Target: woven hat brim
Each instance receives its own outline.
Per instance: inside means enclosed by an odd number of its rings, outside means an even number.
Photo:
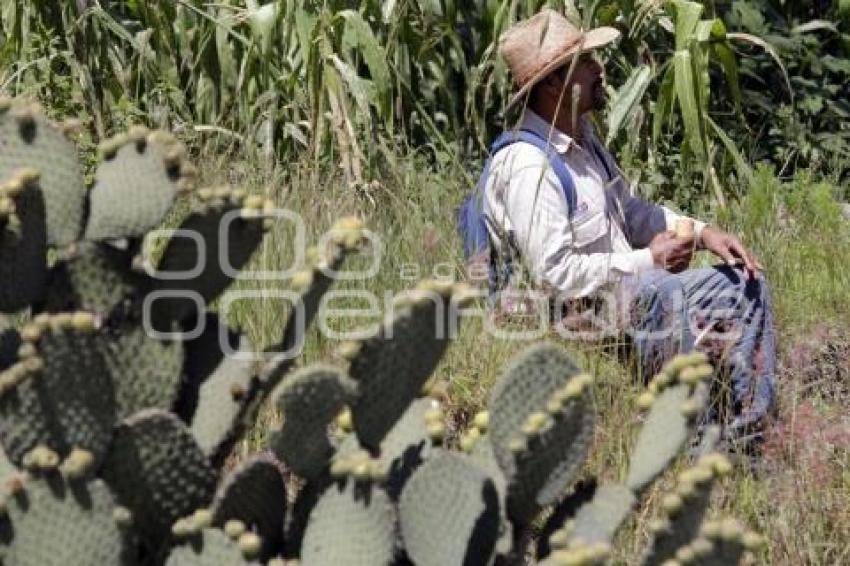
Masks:
[[[612,27],[600,27],[587,31],[582,43],[568,49],[549,63],[523,85],[512,98],[508,104],[509,109],[522,100],[534,86],[555,70],[563,65],[577,54],[586,52],[606,46],[616,40],[621,36],[620,31]]]

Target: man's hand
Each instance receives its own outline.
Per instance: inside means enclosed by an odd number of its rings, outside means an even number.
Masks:
[[[703,231],[701,235],[702,246],[722,259],[730,266],[743,263],[747,279],[756,279],[760,277],[759,273],[764,269],[755,256],[747,250],[736,236],[713,227],[707,226]]]
[[[673,273],[678,273],[687,269],[693,256],[694,250],[694,242],[693,238],[677,238],[674,232],[666,231],[658,234],[653,238],[649,245],[650,250],[656,267],[667,270]]]

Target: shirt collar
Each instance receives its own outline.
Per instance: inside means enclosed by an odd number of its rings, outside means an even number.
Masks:
[[[529,130],[548,140],[559,154],[566,154],[572,146],[580,147],[572,137],[561,131],[530,109],[526,109],[523,115],[521,129]],[[589,140],[588,136],[593,135],[588,122],[585,117],[579,119],[584,138]]]

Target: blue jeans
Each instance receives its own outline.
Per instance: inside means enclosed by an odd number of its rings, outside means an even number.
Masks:
[[[693,269],[677,274],[655,269],[625,281],[630,297],[630,322],[626,330],[631,336],[644,379],[651,377],[676,353],[697,350],[707,353],[721,376],[728,374],[728,386],[720,379],[713,385],[712,408],[706,418],[720,421],[728,438],[742,437],[759,429],[774,404],[776,385],[776,341],[769,289],[764,279],[747,280],[742,269],[723,265],[707,268]],[[723,395],[723,387],[729,387],[727,395]],[[727,404],[716,401],[728,397]]]

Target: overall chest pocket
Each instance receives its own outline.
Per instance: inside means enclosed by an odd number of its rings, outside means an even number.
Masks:
[[[578,219],[578,221],[571,221],[571,229],[573,237],[573,248],[579,250],[591,252],[604,251],[609,247],[609,231],[608,220],[604,211],[597,210]]]

